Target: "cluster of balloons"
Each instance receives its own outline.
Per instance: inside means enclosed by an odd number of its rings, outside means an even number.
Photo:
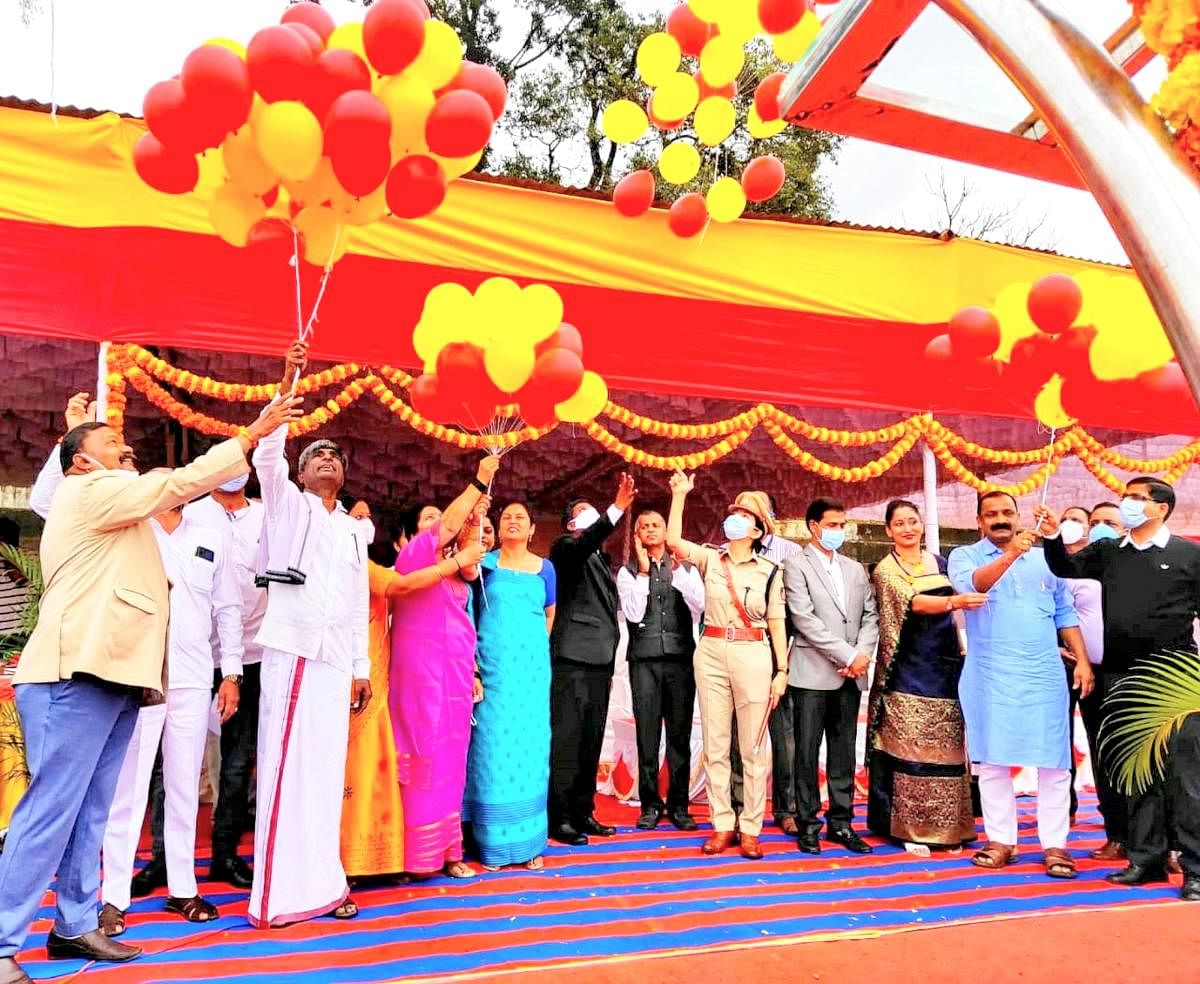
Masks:
[[[562,322],[563,304],[556,290],[537,283],[522,288],[509,278],[497,277],[483,281],[473,294],[460,284],[449,282],[434,287],[427,295],[422,315],[413,332],[413,346],[425,369],[408,388],[411,404],[423,416],[443,425],[456,422],[471,430],[486,431],[503,406],[516,403],[525,424],[541,428],[558,422],[587,422],[600,413],[609,399],[606,383],[598,374],[584,369],[582,336],[574,326]]]
[[[718,147],[733,135],[738,124],[738,79],[746,63],[746,43],[761,35],[769,36],[776,58],[790,63],[800,58],[816,38],[821,26],[809,0],[686,0],[667,14],[664,31],[649,34],[638,48],[636,62],[639,75],[650,91],[644,107],[629,99],[615,100],[605,108],[601,122],[602,130],[613,143],[632,143],[642,138],[651,124],[665,134],[681,127],[690,116],[696,143],[689,138],[674,139],[664,147],[657,162],[658,175],[670,185],[687,185],[701,170],[701,147]],[[671,231],[684,238],[698,234],[709,220],[725,224],[739,218],[749,202],[767,201],[781,190],[785,175],[781,161],[767,155],[750,161],[739,180],[730,176],[718,177],[704,195],[692,192],[679,198],[668,215]],[[767,138],[782,132],[787,124],[782,120],[777,97],[785,75],[777,71],[760,84],[744,121],[751,139]],[[647,211],[654,201],[655,177],[648,169],[628,174],[614,190],[614,203],[623,216],[635,217]]]
[[[926,362],[938,370],[948,369],[967,389],[988,390],[999,387],[1008,399],[1033,412],[1044,426],[1061,429],[1080,419],[1111,414],[1113,408],[1129,409],[1136,417],[1139,407],[1155,406],[1159,400],[1192,400],[1189,387],[1168,340],[1143,288],[1131,277],[1088,271],[1076,275],[1052,274],[1032,283],[1014,283],[1001,290],[991,308],[967,307],[958,312],[949,320],[948,333],[934,338],[925,349]]]
[[[345,226],[366,226],[389,213],[411,220],[432,214],[445,198],[447,183],[475,168],[507,100],[506,82],[494,69],[463,60],[461,41],[452,27],[431,17],[425,0],[376,0],[360,23],[337,24],[321,5],[307,0],[288,6],[279,24],[260,29],[245,47],[230,39],[212,39],[187,56],[179,76],[150,87],[142,105],[149,132],[138,140],[133,155],[136,170],[147,184],[169,194],[193,191],[199,178],[197,154],[219,147],[226,180],[213,194],[209,213],[215,232],[236,247],[295,228],[303,237],[305,260],[328,267],[346,251]]]

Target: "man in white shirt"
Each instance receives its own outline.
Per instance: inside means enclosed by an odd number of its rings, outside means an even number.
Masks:
[[[636,825],[641,829],[653,829],[665,813],[679,830],[696,830],[697,824],[688,812],[691,750],[690,741],[694,710],[695,688],[692,659],[695,649],[695,626],[703,612],[705,595],[702,577],[692,564],[673,562],[665,547],[666,522],[660,513],[648,509],[637,517],[634,533],[635,561],[618,571],[617,586],[620,610],[626,619],[629,633],[627,656],[638,750],[641,814]],[[665,727],[669,787],[665,806],[658,790],[660,737]]]
[[[238,710],[243,637],[240,599],[232,571],[233,558],[229,534],[189,521],[181,506],[155,517],[152,524],[170,586],[166,673],[166,702],[142,708],[120,772],[104,838],[104,874],[100,928],[108,936],[118,936],[125,930],[125,914],[130,905],[132,869],[142,828],[156,753],[162,742],[165,812],[164,839],[168,896],[166,908],[191,922],[206,922],[218,917],[218,909],[199,894],[194,871],[200,773],[206,744],[211,706],[212,631],[215,623],[222,671],[226,678],[217,695],[218,712],[225,721]]]
[[[332,441],[314,441],[299,456],[299,486],[290,482],[284,448],[288,429],[281,427],[260,442],[252,457],[265,506],[265,568],[261,576],[269,586],[267,609],[256,640],[263,646],[256,807],[254,878],[248,913],[250,924],[266,929],[328,914],[347,919],[357,914],[338,853],[349,724],[347,708],[360,713],[371,697],[367,636],[369,587],[365,537],[360,523],[348,515],[338,498],[345,476],[345,456]],[[306,346],[296,342],[288,352],[281,389],[285,393],[306,361]]]

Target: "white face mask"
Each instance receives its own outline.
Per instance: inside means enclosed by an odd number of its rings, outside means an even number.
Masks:
[[[244,489],[248,482],[249,478],[249,473],[248,473],[218,486],[220,491],[231,494],[236,493]]]
[[[585,531],[597,522],[600,518],[599,512],[591,506],[587,506],[576,515],[572,521],[572,528],[576,531]]]
[[[1060,525],[1060,533],[1063,543],[1068,546],[1076,544],[1084,538],[1085,534],[1085,529],[1083,524],[1076,520],[1065,520]]]
[[[366,543],[369,545],[373,543],[375,539],[376,529],[374,523],[370,518],[365,517],[357,520],[363,533]]]
[[[138,473],[136,471],[119,466],[115,468],[109,468],[91,455],[84,452],[79,452],[80,456],[86,459],[97,467],[98,469],[106,471],[112,471],[122,476],[131,478],[138,477]]]

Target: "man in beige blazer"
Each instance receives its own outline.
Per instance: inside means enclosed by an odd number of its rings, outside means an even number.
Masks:
[[[258,439],[298,415],[298,401],[288,399],[183,469],[137,475],[131,450],[112,427],[95,422],[78,425],[63,438],[59,453],[64,477],[54,496],[40,546],[45,587],[38,622],[23,652],[15,682],[32,783],[15,811],[0,865],[0,984],[21,984],[29,979],[15,960],[48,885],[56,877],[57,912],[46,946],[50,959],[129,960],[142,952],[101,935],[98,930],[97,896],[100,874],[100,847],[117,777],[144,690],[162,691],[169,588],[148,518],[192,499],[249,470],[246,456]]]

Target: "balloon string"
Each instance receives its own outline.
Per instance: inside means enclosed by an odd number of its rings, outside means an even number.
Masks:
[[[340,223],[336,229],[330,253],[324,268],[314,303],[307,320],[303,317],[300,270],[299,239],[297,229],[292,225],[293,241],[293,264],[295,271],[295,286],[297,321],[298,330],[297,341],[307,342],[314,332],[319,310],[324,296],[331,273],[342,230]],[[291,395],[295,394],[301,371],[297,369],[291,386]]]
[[[1056,437],[1056,428],[1052,427],[1050,431],[1050,441],[1047,459],[1047,476],[1042,488],[1040,504],[1043,508],[1046,505],[1051,477],[1050,468],[1053,460],[1054,448]],[[1035,530],[1035,534],[1039,534],[1041,530],[1043,521],[1040,519]]]

